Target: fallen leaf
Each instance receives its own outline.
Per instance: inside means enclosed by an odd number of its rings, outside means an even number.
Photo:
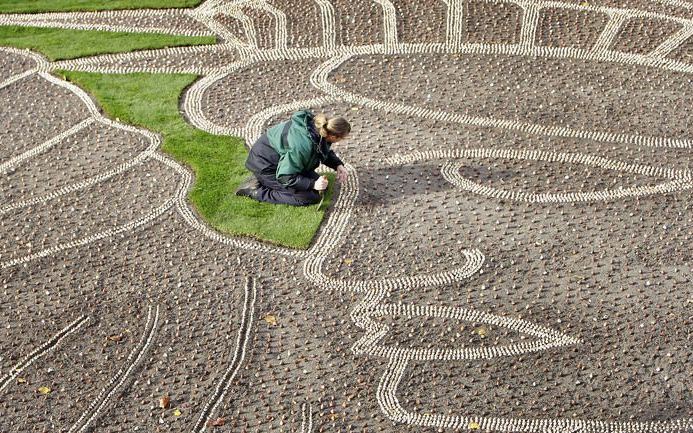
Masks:
[[[159,404],[160,408],[167,409],[169,408],[170,404],[170,398],[168,395],[164,395],[164,396],[160,398]]]
[[[354,111],[358,111],[359,109],[360,108],[353,106],[355,107],[351,107],[351,110]]]
[[[182,413],[179,409],[175,409],[173,412],[173,415],[177,417],[181,416],[182,414]]]
[[[276,317],[274,315],[268,314],[263,319],[265,322],[273,326],[278,324]]]
[[[122,341],[123,337],[122,334],[116,334],[108,337],[109,340],[114,342],[118,342]]]
[[[481,326],[477,328],[473,331],[477,334],[482,338],[483,338],[487,337],[489,333],[489,329],[485,326]]]
[[[25,378],[19,377],[17,379],[17,383],[19,384],[23,384],[27,383],[27,380]]]
[[[50,394],[51,390],[49,387],[42,386],[44,387],[39,387],[37,390],[39,393],[45,395]]]
[[[225,418],[221,417],[218,417],[218,418],[211,420],[208,421],[207,425],[211,427],[225,426]]]
[[[353,263],[353,259],[349,258],[346,258],[342,261],[347,265],[351,265]]]
[[[480,427],[479,423],[473,421],[469,423],[468,428],[471,430],[478,430]]]

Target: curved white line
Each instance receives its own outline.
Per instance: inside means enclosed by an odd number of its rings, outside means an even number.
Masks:
[[[481,0],[487,3],[496,4],[515,4],[521,7],[522,3],[535,5],[542,9],[549,8],[554,9],[573,10],[600,13],[610,15],[625,15],[640,18],[647,18],[674,22],[685,25],[693,22],[693,19],[647,11],[639,9],[624,8],[594,5],[585,2],[579,3],[570,3],[557,1],[537,0]],[[672,1],[670,0],[658,0],[661,1]]]
[[[104,125],[128,132],[142,135],[148,139],[150,143],[146,149],[128,162],[121,164],[113,169],[77,183],[65,186],[51,193],[41,196],[4,205],[0,207],[0,216],[13,210],[32,205],[43,203],[66,194],[83,189],[104,181],[116,175],[124,172],[136,165],[140,164],[152,155],[162,142],[159,136],[149,131],[131,126],[118,123],[106,118],[101,115],[96,106],[88,95],[78,87],[63,81],[47,73],[41,73],[40,76],[52,83],[69,90],[79,97],[82,102],[85,103],[92,116],[83,122],[94,120]]]
[[[427,286],[436,286],[454,283],[469,277],[470,273],[469,264],[455,269],[431,274],[427,274],[397,278],[374,279],[362,280],[345,280],[332,278],[328,277],[321,273],[310,272],[306,276],[309,281],[325,290],[342,291],[350,291],[356,293],[361,293],[376,290],[403,290]],[[482,254],[476,250],[477,254]]]
[[[42,27],[85,30],[110,31],[138,33],[156,33],[180,36],[210,36],[214,33],[201,30],[186,29],[182,27],[178,29],[158,26],[122,25],[117,22],[145,17],[154,18],[162,17],[177,20],[191,16],[186,9],[136,9],[134,10],[120,10],[85,12],[30,13],[21,14],[0,14],[0,25],[11,25],[31,27]],[[92,24],[89,22],[95,18],[100,19],[110,19],[113,23]]]
[[[34,362],[56,348],[65,338],[74,333],[85,323],[90,319],[84,314],[68,325],[43,344],[35,349],[11,369],[9,373],[0,378],[0,393],[9,385],[9,383]]]
[[[631,164],[582,153],[567,153],[533,150],[471,148],[467,149],[434,150],[417,152],[405,155],[394,155],[383,162],[387,165],[401,165],[436,159],[448,159],[487,158],[554,162],[579,164],[627,173],[653,177],[666,177],[672,180],[655,185],[591,192],[557,193],[529,193],[504,190],[478,184],[462,176],[459,170],[464,164],[459,161],[447,161],[441,168],[442,175],[451,184],[474,193],[497,199],[505,199],[537,203],[600,201],[670,192],[693,188],[693,172],[689,170],[678,170],[671,168],[650,166],[639,164]]]
[[[482,185],[463,177],[458,170],[465,164],[457,163],[445,163],[441,170],[444,178],[452,184],[464,190],[495,199],[519,201],[534,203],[571,203],[582,202],[605,201],[629,197],[637,197],[656,194],[664,194],[693,188],[693,179],[676,179],[651,186],[644,186],[588,192],[554,193],[529,193],[518,191],[511,191]]]
[[[73,84],[60,79],[46,72],[39,72],[39,76],[52,83],[68,90],[75,94],[86,106],[91,115],[97,118],[107,120],[101,114],[98,108],[92,99],[79,87]]]
[[[321,24],[323,39],[323,49],[330,51],[334,49],[336,45],[336,35],[335,12],[334,6],[332,4],[329,0],[314,0],[317,4],[320,10],[321,18]]]
[[[403,378],[409,360],[394,358],[390,360],[378,386],[377,399],[383,413],[394,422],[425,427],[454,430],[464,430],[470,428],[471,423],[477,423],[479,431],[535,433],[535,432],[554,433],[683,433],[693,430],[693,419],[688,419],[668,421],[638,422],[613,422],[572,419],[527,419],[500,417],[457,416],[432,413],[409,412],[402,406],[397,397],[397,389]]]
[[[96,121],[96,119],[92,117],[88,117],[76,125],[39,145],[32,148],[0,164],[0,174],[4,174],[15,169],[22,163],[27,160],[46,151],[67,138],[78,133]]]
[[[208,422],[224,399],[234,379],[242,365],[245,358],[249,339],[254,320],[256,296],[256,282],[254,278],[247,278],[245,286],[245,298],[241,321],[237,335],[235,351],[229,366],[220,379],[210,400],[206,403],[195,424],[191,431],[195,433],[203,432],[206,428]]]
[[[167,210],[172,207],[175,202],[175,198],[170,198],[165,203],[144,216],[138,219],[122,225],[82,238],[78,240],[60,244],[49,248],[44,249],[35,253],[0,263],[0,269],[4,269],[35,260],[53,255],[66,250],[90,244],[99,240],[115,236],[119,234],[132,231],[149,223],[161,215]]]
[[[158,136],[156,140],[152,140],[149,147],[132,159],[110,170],[76,183],[65,186],[51,193],[25,200],[14,202],[0,207],[0,216],[17,209],[42,203],[49,201],[66,194],[84,189],[107,180],[116,175],[123,173],[131,168],[144,162],[153,154],[160,144]]]
[[[519,131],[536,135],[579,138],[600,141],[610,143],[620,143],[656,147],[693,148],[693,141],[686,139],[680,139],[600,132],[537,124],[486,117],[463,115],[374,99],[359,95],[342,89],[332,84],[328,80],[329,73],[353,56],[353,54],[345,54],[333,58],[320,65],[313,73],[311,77],[311,83],[316,87],[332,97],[355,104],[359,104],[373,110],[419,117],[443,122]]]
[[[204,95],[208,88],[215,84],[216,82],[225,78],[230,74],[251,65],[253,61],[244,60],[235,63],[231,65],[223,71],[204,77],[197,81],[184,93],[182,107],[185,114],[189,122],[195,127],[204,131],[217,135],[233,135],[237,136],[242,135],[241,130],[217,125],[207,119],[203,109]]]
[[[36,69],[32,69],[23,72],[19,74],[14,75],[2,82],[0,82],[0,89],[2,89],[9,86],[14,83],[30,76],[36,73],[37,71]]]
[[[301,408],[302,418],[301,428],[300,433],[312,433],[313,429],[313,418],[312,405],[309,403],[303,403]],[[308,415],[306,415],[306,407],[308,407]]]
[[[397,25],[396,10],[394,5],[391,0],[372,0],[381,7],[383,16],[384,44],[385,50],[388,52],[396,52],[398,43],[398,36]]]
[[[39,54],[29,50],[30,49],[20,49],[12,47],[8,47],[0,46],[0,52],[4,51],[13,54],[18,55],[29,58],[35,62],[35,70],[40,71],[46,70],[49,63],[46,58],[45,58]]]
[[[42,20],[24,20],[5,15],[0,17],[0,25],[7,26],[60,29],[88,31],[118,32],[125,33],[167,34],[165,35],[194,37],[209,36],[213,36],[213,32],[171,29],[164,27],[141,27],[124,25],[106,24],[87,24]]]
[[[260,10],[262,10],[270,14],[274,20],[275,26],[274,44],[277,49],[286,49],[288,44],[287,23],[287,18],[285,13],[265,0],[251,0],[247,4]]]
[[[113,70],[117,73],[131,69],[138,70],[145,72],[152,72],[156,69],[162,68],[139,68],[136,66],[129,67],[119,66],[109,66],[109,64],[116,63],[124,64],[128,62],[136,62],[143,59],[162,58],[177,56],[204,54],[213,54],[228,51],[233,51],[235,46],[228,44],[217,44],[215,45],[206,45],[182,47],[176,47],[146,50],[123,53],[97,55],[53,62],[51,65],[52,69],[87,71]],[[201,71],[202,69],[212,71],[216,68],[209,68],[199,67]]]
[[[181,186],[176,195],[175,200],[177,209],[186,223],[206,237],[216,242],[240,249],[264,253],[281,255],[300,258],[305,256],[306,252],[302,250],[293,250],[286,248],[278,247],[255,241],[239,239],[223,235],[211,229],[206,225],[198,220],[196,216],[191,210],[189,205],[186,201],[186,195],[192,184],[193,176],[189,171],[177,162],[169,158],[158,153],[156,153],[151,157],[165,164],[182,176]]]
[[[153,343],[155,334],[158,327],[159,315],[159,307],[157,304],[154,317],[152,321],[152,308],[150,305],[148,309],[147,319],[142,337],[137,345],[131,352],[125,362],[125,363],[102,390],[100,394],[94,399],[87,409],[71,427],[67,433],[84,432],[88,429],[95,419],[99,417],[106,405],[116,392],[122,387],[125,382],[131,375]]]
[[[693,25],[688,25],[680,28],[677,32],[670,36],[658,46],[647,55],[654,58],[663,58],[671,53],[684,44],[688,40],[693,37]]]
[[[693,3],[689,2],[685,0],[654,0],[654,1],[673,6],[690,10],[693,9]]]

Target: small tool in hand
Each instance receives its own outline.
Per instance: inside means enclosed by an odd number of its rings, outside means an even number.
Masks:
[[[320,199],[320,201],[317,208],[317,211],[320,211],[322,205],[324,200],[324,191],[319,191]]]
[[[326,188],[325,190],[319,190],[318,192],[320,196],[320,201],[317,207],[317,211],[320,211],[322,205],[324,201],[325,192]],[[321,176],[321,179],[324,179],[325,182],[327,182],[327,178],[325,176]]]

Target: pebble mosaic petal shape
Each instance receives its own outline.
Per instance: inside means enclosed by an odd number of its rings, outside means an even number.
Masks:
[[[185,47],[54,62],[14,49],[0,63],[0,92],[12,105],[0,114],[12,140],[2,142],[2,195],[11,199],[0,205],[3,231],[2,285],[12,303],[30,303],[56,281],[64,294],[74,285],[98,317],[101,292],[110,299],[131,299],[149,313],[139,341],[117,355],[121,361],[91,401],[66,404],[73,431],[104,430],[213,431],[215,421],[237,431],[460,431],[580,433],[692,433],[689,359],[690,237],[693,138],[686,111],[691,101],[693,6],[688,0],[627,1],[455,0],[408,2],[397,0],[209,0],[190,10],[0,16],[4,19],[69,28],[112,28],[219,36],[222,42],[212,47]],[[355,125],[349,140],[336,146],[345,158],[349,175],[312,246],[304,252],[221,235],[207,227],[185,200],[194,180],[190,170],[157,151],[161,138],[147,131],[105,119],[84,92],[46,73],[54,69],[109,72],[184,72],[202,75],[181,97],[181,110],[192,125],[209,133],[240,136],[251,144],[267,125],[302,107],[343,112]],[[71,323],[51,315],[40,333],[43,342],[10,355],[16,370],[4,371],[0,386],[22,394],[14,380],[38,359],[50,359],[68,340],[85,341],[77,330],[88,316]],[[87,153],[94,130],[125,145],[105,161]],[[25,404],[0,421],[2,431],[22,431],[21,413],[41,410]],[[156,408],[156,399],[170,389],[180,416]],[[74,101],[64,112],[53,111],[61,97]],[[104,201],[88,214],[82,200]],[[10,337],[18,330],[10,322],[2,335]],[[69,146],[79,158],[61,160]],[[113,294],[86,288],[114,286]],[[78,226],[70,219],[89,214]],[[30,401],[25,393],[11,401]]]

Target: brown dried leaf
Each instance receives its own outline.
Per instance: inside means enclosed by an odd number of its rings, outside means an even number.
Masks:
[[[164,395],[164,396],[160,398],[159,405],[160,408],[164,409],[168,409],[170,406],[170,398],[168,395]]]
[[[40,394],[47,395],[51,393],[51,388],[44,386],[40,387],[37,390]]]
[[[353,263],[353,259],[349,258],[344,258],[346,259],[343,259],[344,264],[349,265],[351,265]]]
[[[27,380],[26,379],[22,377],[18,377],[17,379],[17,383],[20,384],[26,384],[27,382]]]
[[[278,323],[276,318],[275,316],[271,314],[267,314],[263,319],[264,321],[270,325],[274,326]]]
[[[225,424],[225,418],[221,417],[218,417],[218,418],[211,420],[208,421],[207,426],[211,427],[215,427],[224,426]]]
[[[108,337],[108,340],[115,342],[119,342],[122,341],[123,337],[123,335],[121,334],[116,334]]]

